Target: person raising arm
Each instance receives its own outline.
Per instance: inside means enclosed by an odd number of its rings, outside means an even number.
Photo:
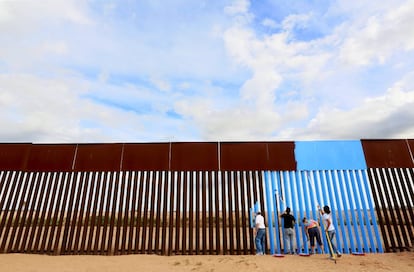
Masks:
[[[318,209],[320,213],[322,216],[322,221],[324,225],[325,229],[325,232],[327,232],[328,236],[332,246],[332,250],[333,250],[332,254],[335,252],[339,258],[340,256],[341,258],[341,254],[340,252],[336,247],[334,241],[334,237],[336,232],[335,229],[334,224],[333,226],[332,215],[329,206],[324,206],[322,210],[319,205],[318,208]]]

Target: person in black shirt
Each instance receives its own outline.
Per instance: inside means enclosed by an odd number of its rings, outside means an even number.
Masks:
[[[289,207],[287,207],[284,213],[283,213],[279,216],[284,219],[283,222],[284,245],[284,252],[287,253],[294,254],[295,252],[293,247],[294,247],[293,241],[294,239],[294,235],[295,217],[289,213],[291,211]]]

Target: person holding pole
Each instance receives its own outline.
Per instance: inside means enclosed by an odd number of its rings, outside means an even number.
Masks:
[[[334,224],[333,226],[332,215],[329,206],[324,206],[322,210],[318,204],[318,207],[317,207],[320,212],[322,216],[322,221],[324,225],[326,234],[327,234],[327,238],[329,238],[328,242],[330,247],[330,254],[334,259],[334,257],[335,252],[337,257],[341,257],[341,253],[340,252],[336,247],[334,243],[334,237],[336,232],[335,229]]]

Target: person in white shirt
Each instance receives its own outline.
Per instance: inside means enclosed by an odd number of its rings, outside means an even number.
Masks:
[[[318,208],[322,216],[322,220],[325,227],[325,232],[329,233],[328,234],[328,236],[332,246],[333,252],[336,252],[337,256],[340,257],[341,257],[341,253],[340,252],[336,247],[334,241],[335,231],[336,233],[335,228],[333,224],[332,217],[332,215],[329,206],[324,206],[322,211],[319,206]]]
[[[255,223],[255,237],[256,251],[256,255],[264,255],[265,253],[265,243],[266,231],[266,227],[264,221],[264,217],[262,216],[260,211],[259,210],[256,214]]]

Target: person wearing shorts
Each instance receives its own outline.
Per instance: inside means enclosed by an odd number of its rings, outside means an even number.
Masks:
[[[307,219],[305,216],[302,221],[303,224],[305,228],[305,232],[307,235],[310,242],[311,247],[311,251],[310,254],[312,254],[316,253],[315,250],[315,238],[317,242],[323,253],[323,244],[321,240],[321,237],[320,233],[319,224],[318,222],[312,219]]]

